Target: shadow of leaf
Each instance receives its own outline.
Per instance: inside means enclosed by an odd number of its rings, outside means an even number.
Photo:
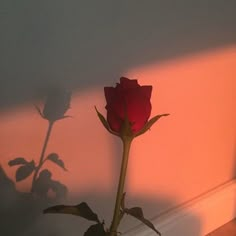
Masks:
[[[51,173],[45,169],[40,178],[39,184],[36,189],[38,193],[44,193],[51,185],[56,194],[56,198],[49,198],[45,193],[44,197],[39,197],[41,196],[35,194],[22,192],[17,191],[15,184],[6,174],[3,168],[0,165],[0,235],[13,236],[17,235],[19,236],[23,236],[29,227],[35,224],[42,215],[42,211],[47,207],[53,204],[57,204],[60,202],[58,200],[62,198],[62,196],[66,196],[67,188],[63,185],[56,181],[51,180]],[[50,183],[47,182],[48,179]]]
[[[16,176],[15,177],[17,182],[21,181],[25,179],[32,174],[35,169],[35,164],[33,160],[30,162],[26,162],[28,163],[24,164],[18,168],[16,172]]]
[[[63,170],[67,171],[67,169],[65,167],[64,162],[60,159],[58,154],[56,153],[52,153],[48,155],[47,158],[49,160],[61,167]]]
[[[26,158],[20,157],[18,157],[14,159],[9,161],[8,164],[10,166],[20,165],[24,165],[28,163],[25,159]]]
[[[53,197],[57,200],[59,200],[65,198],[68,192],[66,186],[62,184],[58,181],[53,180],[51,177],[52,177],[52,173],[47,169],[45,169],[41,171],[38,178],[36,179],[34,189],[33,187],[33,192],[38,196],[42,198],[46,198],[46,199],[51,196],[49,196],[50,191],[52,191],[55,196]]]

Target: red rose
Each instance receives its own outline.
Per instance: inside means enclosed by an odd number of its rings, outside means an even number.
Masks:
[[[142,129],[147,122],[150,116],[151,112],[151,105],[150,101],[152,89],[152,86],[140,86],[136,80],[131,80],[122,76],[120,79],[120,83],[117,83],[116,87],[104,87],[105,96],[107,103],[106,107],[107,111],[107,121],[111,130],[117,133],[121,133],[122,126],[125,121],[126,116],[131,128],[132,134],[135,134]]]

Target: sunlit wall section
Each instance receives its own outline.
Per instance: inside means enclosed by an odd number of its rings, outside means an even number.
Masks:
[[[152,85],[152,115],[170,112],[170,116],[161,118],[148,132],[135,140],[132,146],[127,178],[127,191],[129,196],[144,199],[170,199],[173,204],[179,203],[192,198],[222,183],[231,179],[235,168],[235,157],[236,111],[235,107],[236,75],[236,47],[222,49],[195,54],[162,63],[154,63],[150,65],[143,65],[129,70],[123,75],[133,79],[137,79],[141,85]],[[111,84],[107,84],[81,91],[73,91],[71,109],[66,113],[72,117],[56,122],[52,132],[46,153],[56,152],[64,162],[68,171],[64,171],[59,167],[49,162],[44,165],[53,173],[53,178],[60,181],[68,187],[70,194],[95,193],[110,196],[112,202],[114,201],[122,150],[121,142],[106,131],[102,126],[95,112],[94,105],[105,115],[105,101],[103,91],[103,86],[114,86],[114,78],[111,78]],[[16,157],[24,157],[28,160],[38,161],[47,129],[47,122],[40,117],[33,104],[40,104],[36,100],[12,109],[1,114],[0,131],[0,146],[1,164],[10,178],[14,179],[16,168],[7,166],[8,161]],[[21,190],[29,190],[32,178],[17,183],[17,188]],[[117,75],[117,81],[121,75]]]
[[[152,115],[170,112],[170,116],[160,119],[158,123],[152,127],[151,131],[136,140],[132,149],[132,154],[130,162],[128,187],[130,192],[135,195],[156,196],[169,196],[179,202],[188,200],[206,191],[231,179],[235,170],[236,120],[236,47],[230,47],[213,51],[205,52],[164,63],[158,63],[135,68],[127,72],[127,76],[140,79],[140,83],[153,85],[152,104],[153,108]]]

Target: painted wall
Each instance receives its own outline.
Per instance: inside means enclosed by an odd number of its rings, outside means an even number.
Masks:
[[[170,116],[162,118],[148,133],[135,140],[132,147],[126,186],[127,194],[127,204],[131,206],[142,205],[147,218],[152,218],[168,209],[191,199],[235,177],[236,103],[236,43],[234,2],[213,1],[193,3],[180,3],[153,1],[145,4],[141,1],[118,2],[104,1],[100,2],[80,1],[2,1],[0,15],[1,21],[1,67],[0,106],[1,110],[0,129],[0,162],[7,176],[13,181],[16,169],[7,165],[8,161],[16,157],[22,156],[29,160],[33,159],[38,160],[46,130],[47,124],[38,114],[33,105],[40,104],[49,87],[63,85],[73,89],[71,108],[68,113],[73,118],[60,121],[55,125],[46,153],[57,152],[64,161],[68,171],[64,171],[52,164],[47,164],[47,168],[51,170],[55,179],[59,180],[69,188],[69,197],[65,202],[74,204],[86,200],[108,223],[112,214],[121,156],[121,142],[105,131],[95,114],[94,104],[105,114],[103,86],[113,86],[122,75],[137,79],[142,85],[153,85],[152,104],[152,115],[170,112]],[[43,215],[38,213],[33,221],[29,220],[30,208],[26,203],[24,208],[15,208],[18,201],[11,193],[7,193],[7,208],[2,226],[14,224],[11,234],[24,235],[77,235],[83,232],[87,223],[72,216]],[[31,178],[16,184],[18,191],[30,191]],[[124,230],[136,225],[137,221],[128,221],[124,226]],[[193,215],[201,228],[199,218]],[[5,186],[0,191],[5,194]],[[17,217],[11,216],[17,212]]]

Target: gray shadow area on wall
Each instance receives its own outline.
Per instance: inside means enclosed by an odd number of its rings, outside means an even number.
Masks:
[[[102,85],[116,82],[121,75],[130,68],[179,57],[184,55],[234,44],[236,40],[236,16],[235,12],[236,2],[215,0],[203,1],[163,1],[155,0],[146,2],[138,0],[133,1],[80,1],[46,0],[38,1],[24,0],[20,1],[14,0],[1,0],[0,6],[0,109],[6,109],[33,99],[41,98],[44,94],[46,89],[55,85],[67,86],[79,91],[91,86]]]
[[[58,199],[53,199],[33,196],[30,192],[20,192],[16,190],[15,184],[6,174],[3,168],[0,165],[0,235],[11,236],[18,235],[24,235],[25,230],[29,228],[39,219],[42,214],[42,209],[50,205],[59,203]]]

